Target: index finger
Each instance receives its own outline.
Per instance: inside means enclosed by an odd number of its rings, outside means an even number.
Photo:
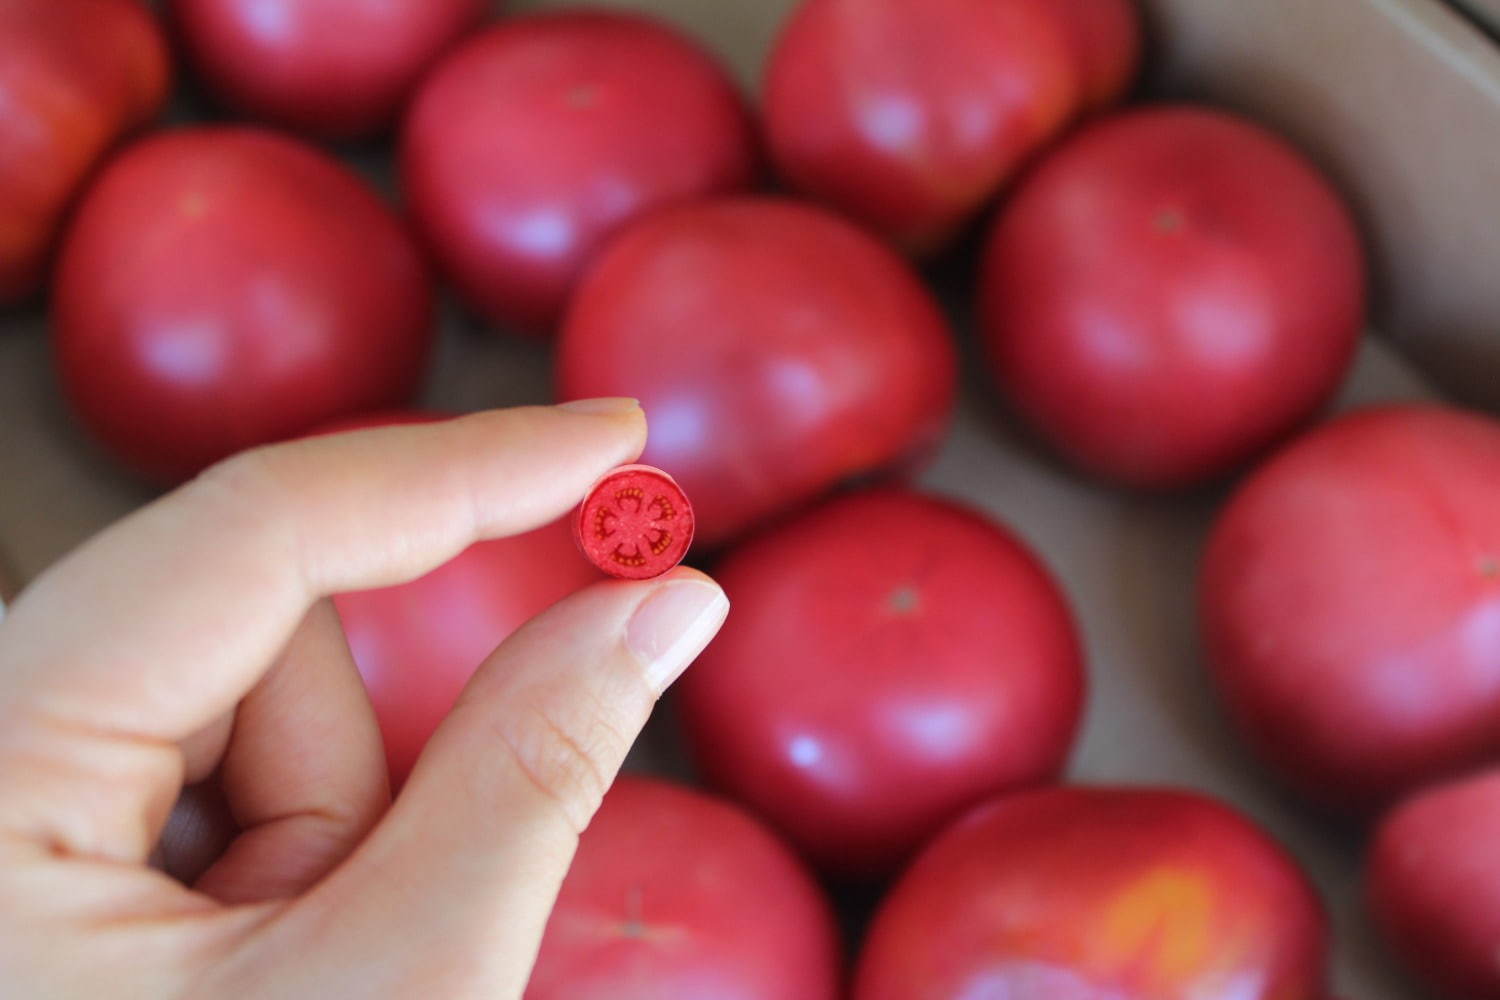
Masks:
[[[235,458],[116,524],[33,582],[0,625],[0,655],[7,681],[0,693],[0,725],[18,709],[64,725],[146,741],[179,741],[229,709],[255,685],[315,600],[329,594],[401,583],[435,568],[476,541],[532,530],[566,513],[603,471],[638,457],[647,436],[644,416],[633,400],[606,400],[556,407],[495,411],[438,423],[388,427],[267,447]]]

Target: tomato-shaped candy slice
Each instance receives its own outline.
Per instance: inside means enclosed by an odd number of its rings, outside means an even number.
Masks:
[[[647,465],[630,465],[617,468],[604,476],[589,492],[579,510],[576,528],[580,546],[593,564],[606,573],[624,579],[643,580],[658,577],[681,563],[693,541],[695,520],[690,501],[671,475]]]

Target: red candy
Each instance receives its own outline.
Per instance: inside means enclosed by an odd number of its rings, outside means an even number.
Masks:
[[[594,485],[579,509],[575,530],[581,548],[595,566],[614,577],[643,581],[662,575],[682,562],[694,537],[695,519],[691,503],[676,481],[663,471],[647,465],[627,465],[613,470]]]

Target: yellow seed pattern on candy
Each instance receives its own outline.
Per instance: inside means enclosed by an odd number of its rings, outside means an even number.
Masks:
[[[614,506],[601,506],[594,512],[594,532],[599,541],[605,540],[619,532],[618,522],[622,513],[634,515],[644,511],[652,523],[643,533],[643,539],[653,556],[660,556],[672,546],[674,535],[660,522],[668,522],[677,516],[676,508],[667,497],[657,494],[647,504],[646,493],[639,486],[621,487],[614,493]],[[638,542],[633,545],[625,543],[618,544],[611,555],[614,561],[622,566],[634,568],[644,566],[647,561]]]

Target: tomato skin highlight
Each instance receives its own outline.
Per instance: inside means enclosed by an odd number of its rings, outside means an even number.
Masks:
[[[156,116],[167,98],[171,74],[167,43],[151,13],[135,0],[7,0],[0,8],[0,155],[0,307],[20,303],[42,288],[66,211],[103,154],[119,139]]]
[[[1500,942],[1500,783],[1500,771],[1493,771],[1433,788],[1406,801],[1383,820],[1375,838],[1368,867],[1368,897],[1372,915],[1387,943],[1425,982],[1454,1000],[1500,1000],[1500,966],[1496,962],[1496,942]]]
[[[1232,996],[1246,1000],[1323,1000],[1330,932],[1320,903],[1309,881],[1283,849],[1238,813],[1208,798],[1180,791],[1118,788],[1054,788],[1005,796],[977,808],[924,849],[880,905],[857,965],[852,1000],[962,1000],[973,997],[1044,997],[1065,1000],[1182,1000]]]
[[[389,126],[426,69],[454,42],[480,21],[488,7],[486,0],[169,0],[169,14],[198,75],[224,106],[255,119],[325,139],[345,140],[369,137]]]
[[[1073,42],[1051,0],[808,0],[793,13],[777,41],[766,74],[763,103],[770,146],[779,171],[795,189],[833,205],[908,249],[923,253],[939,249],[993,196],[1025,160],[1058,133],[1078,108],[1080,83]]]
[[[673,28],[640,14],[582,10],[511,18],[476,35],[447,57],[425,81],[406,117],[400,148],[401,181],[414,216],[449,278],[486,320],[521,332],[550,333],[581,273],[613,233],[634,219],[676,202],[748,189],[757,177],[759,160],[749,114],[732,81],[710,55]]]
[[[565,518],[523,535],[476,543],[439,568],[414,581],[392,587],[336,595],[333,600],[380,725],[393,787],[403,784],[426,743],[483,661],[516,629],[558,601],[604,578],[578,553],[569,519]],[[448,419],[448,414],[414,411],[393,411],[340,421],[320,429],[321,434]]]
[[[657,578],[681,564],[692,544],[695,520],[690,500],[671,476],[659,469],[639,464],[619,467],[606,474],[590,489],[574,520],[575,540],[595,568],[620,579],[643,580]],[[645,525],[631,522],[644,515],[650,518]]]
[[[831,910],[820,889],[790,851],[758,822],[727,802],[675,784],[623,774],[607,794],[598,813],[580,840],[578,851],[549,922],[525,1000],[662,1000],[666,998],[733,998],[737,1000],[839,1000],[840,951]]]
[[[706,547],[721,545],[766,519],[805,503],[851,477],[900,465],[934,447],[946,427],[955,396],[956,359],[943,316],[928,291],[896,255],[848,223],[805,204],[774,198],[739,198],[700,202],[660,212],[627,228],[607,249],[577,290],[558,345],[557,386],[561,400],[620,394],[640,399],[652,428],[642,462],[670,470],[694,503],[698,541]]]
[[[1371,408],[1336,419],[1285,449],[1243,483],[1214,526],[1203,563],[1199,594],[1204,648],[1223,703],[1252,748],[1292,790],[1324,809],[1356,816],[1367,814],[1410,790],[1500,759],[1500,508],[1495,499],[1500,476],[1500,421],[1441,406],[1406,405]]]
[[[121,461],[150,480],[170,485],[241,449],[297,436],[340,416],[403,405],[419,386],[433,336],[433,291],[423,258],[395,215],[352,172],[312,148],[258,128],[198,127],[159,133],[130,147],[112,161],[85,197],[65,237],[56,278],[54,346],[66,394],[85,426]]]
[[[677,698],[694,760],[710,783],[754,808],[824,871],[843,878],[870,879],[888,874],[926,841],[972,805],[993,795],[1054,779],[1064,767],[1076,734],[1084,698],[1083,653],[1065,597],[1040,561],[1005,528],[965,506],[904,490],[888,489],[836,498],[786,523],[777,523],[730,552],[714,569],[735,609],[720,635],[677,686]]]
[[[1365,316],[1365,264],[1357,229],[1336,192],[1295,150],[1261,127],[1222,112],[1170,104],[1107,116],[1080,130],[1039,163],[997,216],[982,267],[980,312],[992,373],[1007,401],[1063,456],[1092,475],[1135,488],[1173,490],[1227,475],[1296,429],[1332,397],[1352,361]]]

